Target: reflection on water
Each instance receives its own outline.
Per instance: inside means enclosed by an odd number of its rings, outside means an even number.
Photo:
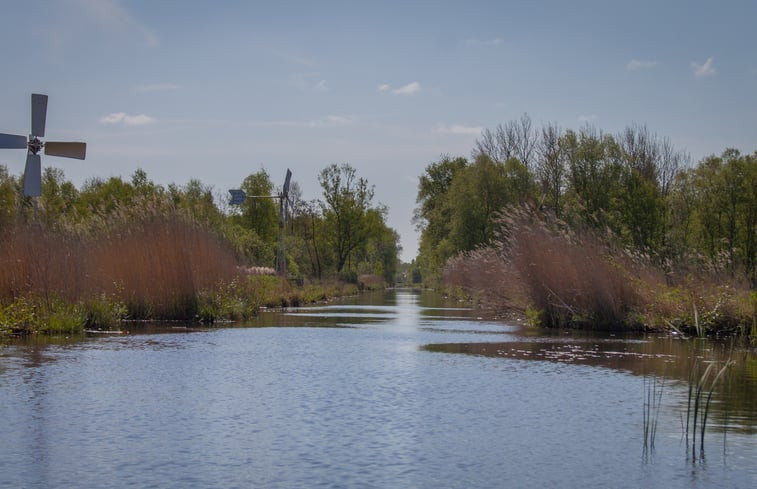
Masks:
[[[755,355],[713,343],[649,337],[634,338],[527,331],[424,292],[390,291],[322,306],[263,313],[248,324],[224,328],[197,328],[193,325],[129,325],[129,335],[63,339],[25,339],[0,345],[0,418],[4,423],[0,446],[0,487],[513,487],[753,487],[756,479]],[[711,425],[727,428],[704,459],[691,464],[681,443],[680,414],[687,390],[687,368],[696,356],[706,361],[738,360],[715,397]],[[652,374],[667,378],[655,456],[642,461],[642,413],[645,379]]]
[[[716,386],[710,424],[713,429],[726,429],[753,434],[757,433],[757,355],[745,348],[739,348],[730,343],[698,340],[684,340],[673,337],[648,336],[642,339],[637,338],[619,339],[603,337],[589,337],[555,336],[547,331],[548,336],[532,336],[527,338],[503,342],[469,343],[443,343],[429,344],[422,347],[427,351],[468,354],[509,359],[558,362],[570,364],[597,366],[630,372],[635,375],[663,377],[686,383],[692,379],[692,373],[698,363],[722,365],[729,361],[733,362],[722,382]]]

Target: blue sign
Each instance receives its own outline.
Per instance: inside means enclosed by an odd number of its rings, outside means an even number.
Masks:
[[[231,195],[230,205],[240,205],[244,203],[246,199],[246,195],[244,191],[240,189],[233,189],[228,191]]]

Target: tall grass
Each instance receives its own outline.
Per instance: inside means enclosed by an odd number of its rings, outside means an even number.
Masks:
[[[496,222],[500,230],[495,239],[485,247],[453,257],[446,264],[443,275],[443,284],[450,289],[462,289],[469,296],[479,297],[487,306],[524,313],[529,322],[548,327],[576,327],[608,330],[623,329],[657,329],[668,328],[702,336],[716,332],[748,333],[757,322],[757,299],[751,298],[749,286],[730,278],[712,275],[706,271],[675,273],[669,265],[663,266],[638,251],[620,248],[609,232],[603,235],[594,230],[568,224],[552,215],[526,207],[513,207],[504,210]]]
[[[231,249],[209,230],[175,216],[149,217],[133,222],[110,222],[108,226],[94,229],[49,229],[36,225],[19,224],[4,231],[0,237],[0,303],[8,304],[22,297],[35,297],[47,303],[61,299],[70,303],[91,303],[93,308],[103,308],[103,300],[125,304],[131,319],[185,319],[194,317],[198,311],[197,298],[200,292],[230,281],[237,275],[237,259]]]
[[[590,233],[573,231],[567,224],[551,216],[535,213],[526,208],[509,208],[499,219],[500,232],[498,237],[489,247],[451,259],[444,273],[444,283],[464,287],[499,291],[498,303],[517,309],[535,311],[544,326],[553,327],[573,326],[609,329],[615,329],[627,326],[632,319],[628,312],[640,303],[640,299],[628,276],[628,271],[618,257],[611,256],[606,245]]]
[[[660,381],[655,374],[650,381],[644,376],[645,391],[646,389],[643,410],[643,433],[644,437],[643,452],[643,456],[645,460],[650,453],[654,453],[655,447],[655,441],[659,414],[662,403],[662,396],[664,388],[664,376]]]
[[[687,443],[691,437],[691,455],[696,458],[697,436],[699,434],[699,448],[700,454],[704,454],[704,440],[711,400],[715,389],[729,368],[734,362],[729,359],[721,367],[714,362],[709,363],[702,372],[702,364],[697,356],[690,371],[685,430]]]
[[[131,314],[137,318],[178,319],[192,318],[197,312],[197,297],[200,292],[233,279],[236,274],[237,261],[232,251],[210,232],[179,220],[169,220],[155,218],[111,235],[105,240],[95,240],[91,248],[89,268],[99,290],[116,296],[125,302]]]

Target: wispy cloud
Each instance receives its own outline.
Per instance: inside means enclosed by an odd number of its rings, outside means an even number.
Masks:
[[[139,126],[152,124],[156,122],[156,119],[144,114],[134,115],[130,115],[123,112],[118,112],[109,114],[101,118],[100,122],[104,124],[132,126]]]
[[[692,61],[690,64],[694,76],[698,78],[708,76],[712,76],[716,74],[716,71],[714,65],[714,57],[708,57],[706,61],[702,65]]]
[[[172,91],[177,90],[181,87],[179,85],[167,83],[159,83],[155,84],[148,84],[135,86],[133,90],[139,93],[157,92],[166,91]]]
[[[339,127],[348,126],[354,124],[355,119],[351,116],[347,115],[328,115],[320,118],[308,120],[286,120],[265,122],[261,125],[272,127],[295,127],[316,128]]]
[[[626,71],[636,71],[652,69],[660,64],[656,61],[650,60],[646,60],[632,59],[626,65]]]
[[[391,91],[392,94],[397,95],[414,95],[421,91],[421,86],[419,82],[415,81],[398,88]]]
[[[151,46],[157,46],[159,41],[155,33],[130,14],[121,4],[118,0],[75,0],[81,11],[103,27],[110,30],[129,30],[138,32],[147,44]]]
[[[489,47],[498,46],[504,44],[504,40],[500,38],[494,38],[485,40],[477,39],[467,39],[464,41],[464,45],[470,47]]]
[[[581,122],[593,122],[597,120],[598,116],[595,114],[590,114],[588,115],[581,115],[578,117],[578,121]]]
[[[398,95],[405,96],[414,95],[421,91],[421,86],[419,82],[415,81],[394,89],[388,84],[380,84],[377,88],[380,93],[390,93],[394,95]]]
[[[473,135],[477,136],[480,135],[483,129],[482,127],[471,126],[467,126],[459,124],[445,125],[440,124],[436,128],[436,132],[447,134],[462,135]]]

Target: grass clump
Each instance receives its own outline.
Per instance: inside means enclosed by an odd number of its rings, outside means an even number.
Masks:
[[[704,440],[711,400],[716,387],[731,366],[735,362],[729,359],[721,365],[711,361],[705,368],[697,356],[690,371],[688,396],[685,429],[686,440],[691,439],[691,455],[696,458],[697,436],[699,434],[699,446],[700,454],[704,454]]]
[[[56,335],[65,334],[77,334],[83,332],[86,320],[85,308],[79,303],[69,303],[57,297],[47,299],[36,297],[21,297],[4,305],[0,305],[0,332],[7,334],[24,335],[36,333],[52,334]]]

